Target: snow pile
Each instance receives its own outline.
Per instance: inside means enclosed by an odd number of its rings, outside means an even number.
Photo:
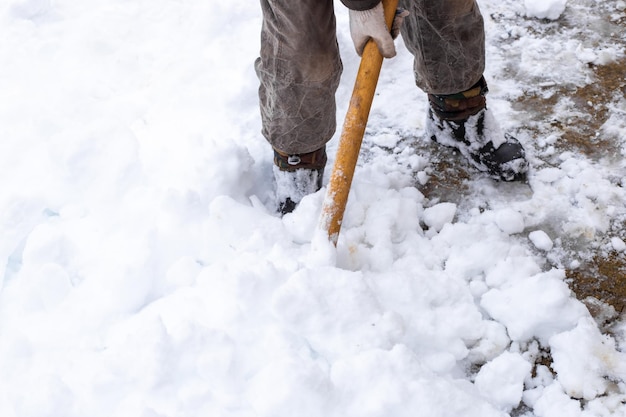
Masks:
[[[535,84],[537,73],[575,62],[570,71],[553,76],[576,85],[590,77],[568,36],[555,34],[571,62],[551,63],[552,49],[544,49],[518,21],[521,2],[492,0],[480,3],[486,18],[504,10],[502,22],[487,18],[492,79],[490,105],[506,129],[516,128],[531,157],[529,184],[498,184],[481,174],[433,187],[436,178],[470,168],[452,153],[421,140],[427,100],[413,83],[411,57],[399,41],[398,56],[385,64],[336,249],[314,243],[325,190],[305,197],[294,212],[281,218],[275,215],[271,150],[261,137],[253,62],[258,53],[259,7],[243,0],[226,2],[145,0],[45,1],[21,0],[1,6],[0,88],[5,96],[0,105],[0,207],[0,415],[4,417],[197,416],[250,417],[431,416],[620,417],[626,415],[626,326],[617,324],[613,336],[605,335],[569,289],[564,274],[592,249],[599,252],[624,251],[624,239],[612,225],[625,219],[624,164],[618,157],[595,161],[574,152],[557,152],[558,135],[531,137],[520,116],[507,103]],[[337,96],[341,116],[345,111],[358,61],[350,42],[345,9],[337,3],[339,37],[346,72]],[[602,129],[624,148],[623,99],[617,98]],[[612,51],[612,62],[620,56],[620,45],[601,44],[592,52]],[[453,169],[442,173],[433,168],[439,157],[449,159]],[[565,99],[557,107],[566,119],[572,108]],[[503,76],[511,65],[518,70],[519,80]],[[329,145],[330,164],[336,149],[336,138]],[[536,45],[520,56],[521,45]]]

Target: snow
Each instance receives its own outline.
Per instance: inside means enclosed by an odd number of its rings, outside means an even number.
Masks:
[[[574,398],[592,399],[605,392],[610,380],[620,380],[626,376],[626,363],[615,351],[614,341],[602,335],[593,321],[588,318],[581,318],[577,326],[573,330],[554,335],[550,340],[550,344],[553,348],[554,356],[554,367],[557,372],[559,381],[567,394]],[[578,360],[578,354],[585,352],[590,360],[582,362]],[[582,374],[586,374],[590,376],[582,380],[577,377]]]
[[[611,244],[614,250],[619,251],[617,252],[622,252],[626,251],[626,244],[623,240],[618,237],[614,237],[612,238],[611,239]]]
[[[554,244],[551,238],[547,234],[547,233],[541,230],[537,230],[529,233],[529,238],[536,248],[545,251],[549,251],[553,248]]]
[[[440,203],[424,209],[423,218],[425,225],[432,229],[436,232],[440,232],[445,225],[452,223],[457,209],[456,204],[450,203]]]
[[[555,20],[559,18],[564,11],[567,4],[567,0],[524,0],[527,16],[543,19]]]
[[[503,128],[525,144],[532,165],[528,184],[499,184],[472,169],[454,154],[422,140],[427,102],[412,80],[412,61],[400,39],[397,57],[384,64],[336,249],[319,234],[318,221],[326,190],[304,197],[295,212],[280,218],[275,211],[271,149],[261,136],[253,62],[259,51],[260,7],[247,1],[93,0],[8,0],[0,5],[0,92],[0,177],[0,415],[4,417],[324,416],[611,417],[626,416],[626,322],[618,318],[610,334],[573,295],[564,272],[595,255],[623,254],[626,211],[624,181],[626,145],[625,100],[619,90],[606,99],[607,119],[596,134],[615,142],[616,153],[594,157],[560,149],[562,133],[511,104],[528,96],[553,97],[555,114],[565,123],[580,116],[573,100],[554,88],[563,85],[572,90],[594,83],[591,67],[623,61],[625,2],[561,1],[481,0],[487,28],[489,106]],[[345,69],[338,95],[338,121],[344,116],[359,61],[350,40],[346,10],[336,1],[340,45]],[[472,175],[448,187],[431,185],[463,168]],[[329,145],[328,182],[340,130]],[[436,161],[451,160],[452,170],[438,172]]]
[[[524,385],[524,380],[530,377],[532,365],[518,353],[504,352],[499,356],[483,366],[476,376],[475,384],[481,394],[490,399],[493,403],[509,412],[520,403],[522,397]]]

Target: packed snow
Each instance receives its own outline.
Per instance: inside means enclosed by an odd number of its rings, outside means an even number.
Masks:
[[[626,6],[623,0],[479,0],[487,28],[489,104],[503,128],[525,144],[531,165],[528,184],[500,184],[475,171],[454,152],[434,146],[423,138],[427,100],[413,84],[411,56],[398,39],[398,57],[385,61],[336,249],[312,250],[326,188],[304,198],[293,214],[276,215],[271,150],[261,135],[254,61],[259,52],[260,6],[251,1],[151,0],[8,0],[0,3],[0,135],[0,268],[0,415],[4,417],[163,417],[168,416],[263,417],[433,417],[626,417],[626,323],[613,314],[611,332],[575,297],[566,280],[566,270],[579,267],[589,256],[624,252],[626,123],[626,100],[620,91],[609,97],[607,120],[597,134],[614,141],[619,153],[594,157],[560,149],[562,134],[513,104],[531,96],[551,97],[557,86],[583,87],[594,82],[593,68],[624,60]],[[336,1],[339,39],[345,70],[337,98],[341,127],[359,61],[351,45],[346,10]],[[555,97],[555,116],[564,124],[579,114],[569,96]],[[328,146],[330,174],[341,128]],[[446,177],[462,171],[471,175],[446,186]],[[452,161],[444,174],[435,168],[440,160]]]

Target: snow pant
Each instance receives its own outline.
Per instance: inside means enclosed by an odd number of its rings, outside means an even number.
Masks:
[[[275,149],[288,154],[308,153],[323,147],[332,137],[336,128],[336,111],[335,96],[342,70],[337,41],[333,0],[260,0],[263,13],[260,56],[254,64],[260,83],[259,94],[263,135]],[[405,44],[414,57],[414,71],[416,83],[424,92],[432,94],[454,94],[468,89],[479,81],[483,74],[485,62],[485,40],[483,19],[475,0],[400,0],[400,5],[411,13],[404,21],[401,33]]]

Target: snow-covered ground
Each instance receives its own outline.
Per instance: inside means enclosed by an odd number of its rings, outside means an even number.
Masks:
[[[616,91],[605,105],[609,114],[598,135],[614,142],[621,153],[594,159],[562,148],[563,133],[550,132],[553,120],[537,120],[513,103],[594,83],[593,68],[624,60],[626,4],[623,0],[480,0],[488,32],[489,103],[504,127],[526,145],[532,166],[528,184],[497,184],[471,169],[449,150],[440,150],[421,138],[427,99],[413,84],[410,55],[398,40],[399,56],[385,62],[336,252],[328,255],[310,250],[325,190],[306,198],[295,212],[280,219],[273,211],[271,151],[261,136],[253,64],[259,49],[260,8],[254,1],[152,0],[5,0],[0,3],[0,329],[0,417],[162,417],[166,416],[265,417],[535,416],[539,417],[626,416],[626,324],[618,319],[608,336],[567,286],[565,270],[577,268],[588,254],[624,253],[626,245],[620,232],[626,218],[626,102],[623,91]],[[336,1],[344,77],[337,96],[341,126],[358,63],[349,38],[346,10]],[[568,96],[553,99],[556,118],[564,124],[580,115]],[[447,183],[435,168],[442,159],[454,161],[444,175],[468,171],[471,177]],[[332,163],[339,133],[328,146]]]

